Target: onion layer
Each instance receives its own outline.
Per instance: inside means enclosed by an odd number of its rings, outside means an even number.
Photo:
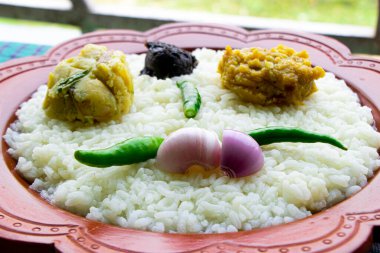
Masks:
[[[161,145],[157,153],[156,164],[158,168],[164,171],[175,173],[185,173],[187,169],[193,165],[200,165],[206,169],[213,169],[220,166],[221,156],[221,145],[217,135],[213,132],[199,128],[183,128],[174,132],[167,137]]]
[[[251,175],[259,171],[263,167],[264,163],[264,157],[261,149],[257,142],[253,138],[248,135],[244,133],[232,130],[223,130],[222,151],[222,155],[221,168],[227,175],[231,177],[235,177],[239,178]]]

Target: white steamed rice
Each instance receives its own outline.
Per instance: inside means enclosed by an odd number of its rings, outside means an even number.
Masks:
[[[220,87],[220,78],[216,70],[222,52],[204,49],[193,52],[200,63],[192,75],[181,77],[196,83],[203,100],[201,111],[195,119],[186,119],[183,114],[180,93],[173,79],[160,80],[147,76],[138,76],[143,66],[144,55],[130,55],[128,59],[134,79],[135,91],[134,105],[131,112],[123,117],[122,122],[103,123],[89,127],[80,127],[46,117],[41,107],[47,87],[42,85],[31,99],[22,105],[17,113],[18,119],[6,132],[5,139],[10,146],[9,153],[18,161],[16,170],[32,183],[31,187],[53,204],[90,219],[126,227],[161,232],[197,233],[202,232],[211,233],[232,232],[286,223],[303,218],[332,205],[359,191],[380,164],[377,150],[380,146],[380,134],[371,127],[373,120],[370,109],[359,104],[357,96],[342,82],[329,73],[317,82],[318,90],[300,107],[261,107],[242,102],[236,95]],[[94,149],[107,147],[130,137],[148,135],[166,136],[179,128],[195,126],[215,131],[221,137],[222,129],[233,129],[246,132],[260,127],[273,126],[289,126],[331,135],[344,143],[349,150],[343,151],[327,144],[312,144],[288,143],[274,144],[263,147],[265,158],[265,166],[258,174],[241,179],[193,174],[180,176],[162,172],[154,168],[154,159],[147,162],[133,165],[98,169],[85,166],[75,161],[73,154],[76,149]]]

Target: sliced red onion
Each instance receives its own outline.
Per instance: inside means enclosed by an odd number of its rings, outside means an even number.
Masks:
[[[223,130],[222,149],[222,154],[221,169],[229,176],[238,178],[248,176],[253,174],[259,171],[263,167],[264,163],[264,157],[261,149],[257,142],[253,138],[246,134],[238,131],[230,130]]]
[[[190,166],[194,165],[200,165],[206,169],[213,169],[220,166],[221,156],[221,145],[217,136],[216,133],[200,128],[182,128],[169,135],[164,141],[159,148],[156,159],[156,164],[158,168],[164,171],[175,173],[185,173]]]

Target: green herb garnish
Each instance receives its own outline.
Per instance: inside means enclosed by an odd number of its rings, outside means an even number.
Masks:
[[[81,72],[78,72],[62,80],[56,85],[56,89],[58,93],[64,92],[77,83],[80,79],[84,77],[90,73],[91,69],[88,69]]]

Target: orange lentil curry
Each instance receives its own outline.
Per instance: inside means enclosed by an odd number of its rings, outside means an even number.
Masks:
[[[320,66],[312,67],[308,54],[305,50],[298,52],[291,48],[279,44],[277,47],[270,49],[257,48],[233,49],[229,46],[227,46],[223,57],[219,63],[218,71],[221,75],[221,81],[223,87],[231,90],[244,100],[255,104],[264,105],[288,105],[293,104],[297,105],[302,104],[307,97],[317,90],[315,80],[324,76],[325,72]]]

